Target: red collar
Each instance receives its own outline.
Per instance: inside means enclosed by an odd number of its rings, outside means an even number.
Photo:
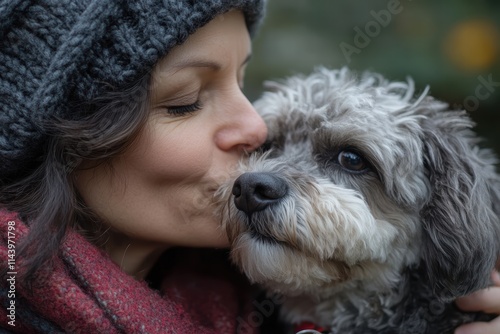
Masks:
[[[294,329],[295,331],[295,333],[305,330],[314,330],[321,333],[329,333],[328,329],[317,325],[312,322],[306,321],[305,321],[298,324],[296,324]]]

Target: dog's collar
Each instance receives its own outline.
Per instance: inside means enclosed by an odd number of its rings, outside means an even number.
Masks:
[[[330,332],[327,328],[319,326],[313,323],[308,321],[305,321],[295,325],[294,330],[295,334],[329,334]]]

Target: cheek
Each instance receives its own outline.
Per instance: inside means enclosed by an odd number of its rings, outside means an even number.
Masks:
[[[157,128],[155,132],[141,138],[126,158],[128,164],[132,164],[142,175],[148,175],[153,178],[157,178],[165,180],[174,180],[178,181],[204,175],[210,169],[212,161],[211,160],[212,150],[211,141],[208,140],[198,132],[179,127],[168,131],[161,131]]]

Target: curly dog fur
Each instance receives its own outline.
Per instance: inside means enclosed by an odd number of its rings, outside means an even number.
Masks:
[[[490,150],[478,147],[479,140],[472,130],[473,124],[464,111],[447,111],[448,105],[423,93],[416,97],[413,82],[390,82],[377,73],[365,73],[359,76],[347,69],[331,70],[320,68],[308,76],[294,76],[280,83],[267,83],[268,90],[255,105],[269,127],[268,144],[241,163],[234,179],[221,187],[218,198],[222,219],[232,244],[232,259],[250,279],[269,291],[286,296],[281,315],[289,323],[311,321],[336,333],[447,333],[460,324],[488,316],[461,312],[454,306],[453,299],[489,285],[490,274],[500,253],[500,180],[495,170],[496,159]]]

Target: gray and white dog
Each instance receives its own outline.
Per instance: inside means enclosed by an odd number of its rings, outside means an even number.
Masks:
[[[500,179],[494,170],[496,161],[491,151],[478,147],[478,139],[471,129],[473,124],[463,111],[447,111],[447,105],[423,93],[416,97],[413,82],[389,82],[379,74],[368,73],[358,76],[347,69],[331,70],[320,68],[310,75],[292,77],[281,83],[268,83],[269,91],[255,104],[269,128],[268,148],[252,154],[249,159],[241,163],[233,181],[222,186],[219,195],[223,224],[230,238],[232,259],[252,281],[262,285],[268,291],[283,295],[282,316],[287,323],[311,321],[335,333],[446,333],[462,323],[480,319],[485,315],[459,312],[452,299],[489,285],[490,274],[500,253]]]

